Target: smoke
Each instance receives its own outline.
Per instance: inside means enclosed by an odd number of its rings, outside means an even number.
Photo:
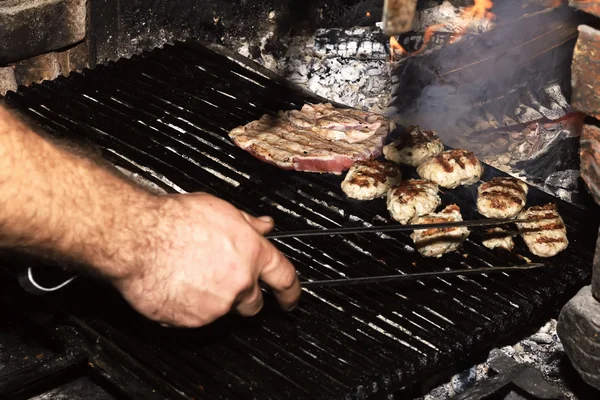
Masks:
[[[468,137],[485,130],[528,122],[545,117],[555,119],[565,115],[569,110],[568,99],[570,95],[570,66],[577,35],[577,26],[581,23],[582,15],[567,6],[524,14],[520,0],[505,0],[499,7],[492,10],[497,15],[497,26],[489,32],[477,35],[467,35],[455,43],[449,44],[425,54],[409,57],[401,61],[392,72],[392,99],[387,115],[401,125],[417,124],[423,128],[436,130],[449,146],[462,145]]]

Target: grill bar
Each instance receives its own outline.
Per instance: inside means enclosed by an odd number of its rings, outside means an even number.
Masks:
[[[230,316],[210,326],[193,332],[168,331],[150,324],[127,307],[119,297],[82,279],[70,294],[58,294],[53,298],[155,374],[183,392],[200,385],[207,398],[365,398],[391,391],[460,361],[465,355],[515,331],[554,306],[564,294],[581,286],[590,276],[598,218],[530,187],[528,205],[557,202],[572,244],[566,251],[547,261],[531,256],[520,239],[513,253],[492,251],[482,246],[480,234],[474,230],[460,252],[433,260],[418,256],[407,231],[378,234],[274,239],[274,243],[292,260],[303,280],[336,279],[440,271],[447,267],[465,269],[524,263],[520,253],[549,267],[530,271],[422,280],[402,284],[305,290],[298,310],[286,315],[269,300],[260,316],[246,321]],[[392,224],[383,201],[361,202],[348,201],[340,190],[340,177],[282,171],[259,161],[232,144],[227,135],[228,130],[262,116],[320,100],[195,43],[176,43],[154,51],[7,94],[7,101],[59,137],[99,146],[107,160],[122,168],[141,175],[168,192],[208,191],[255,215],[272,214],[280,231],[361,227]],[[466,220],[482,218],[475,211],[476,186],[441,192],[444,204],[458,203]],[[101,308],[80,300],[68,302],[79,290],[111,299]],[[486,166],[484,180],[505,174]],[[410,178],[415,171],[403,171]],[[585,217],[589,224],[577,224]]]

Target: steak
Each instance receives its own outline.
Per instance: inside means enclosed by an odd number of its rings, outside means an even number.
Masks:
[[[343,109],[327,104],[305,104],[301,110],[280,111],[277,116],[265,115],[258,120],[233,129],[229,134],[234,143],[257,158],[283,169],[310,172],[339,174],[353,166],[356,161],[375,159],[381,155],[384,142],[390,131],[391,123],[388,119],[381,115],[354,109]]]

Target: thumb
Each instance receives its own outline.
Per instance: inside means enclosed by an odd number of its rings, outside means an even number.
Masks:
[[[254,217],[242,211],[242,213],[247,222],[259,233],[262,235],[264,235],[268,233],[272,230],[274,226],[274,219],[268,216]]]

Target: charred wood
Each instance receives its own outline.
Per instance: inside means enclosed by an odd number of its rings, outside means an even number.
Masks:
[[[582,16],[568,6],[524,16],[515,21],[498,26],[489,32],[464,38],[460,41],[431,53],[409,57],[401,61],[392,72],[393,87],[389,115],[401,124],[418,124],[438,131],[449,145],[455,145],[461,140],[456,136],[499,126],[511,126],[543,118],[556,119],[563,117],[569,110],[568,100],[570,93],[570,66],[577,35],[577,26],[581,21]]]
[[[516,168],[523,171],[534,180],[546,181],[550,176],[558,171],[575,170],[579,168],[579,137],[566,137],[562,135],[558,135],[555,139],[546,144],[545,151],[541,152],[535,157],[531,159],[518,162],[515,165]],[[547,183],[552,184],[553,180]]]

